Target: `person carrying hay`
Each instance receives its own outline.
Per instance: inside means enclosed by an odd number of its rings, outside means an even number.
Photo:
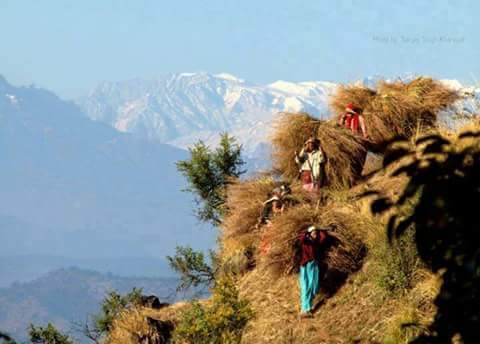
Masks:
[[[299,278],[301,298],[301,318],[309,318],[313,316],[312,312],[313,308],[313,301],[320,288],[320,273],[319,260],[322,248],[322,244],[326,241],[326,233],[313,226],[308,227],[307,231],[301,234],[299,238],[300,254],[300,267]]]
[[[364,139],[368,139],[368,135],[367,132],[364,118],[362,114],[362,109],[356,106],[352,102],[346,106],[344,115],[340,117],[339,121],[339,125],[351,130],[355,134],[361,134]]]
[[[277,187],[272,190],[272,197],[267,200],[263,203],[263,206],[261,214],[257,224],[257,228],[263,225],[270,224],[272,218],[275,214],[283,212],[285,206],[284,197],[292,192],[288,185],[282,185],[279,187]]]
[[[318,191],[323,184],[324,180],[324,168],[325,158],[318,139],[314,138],[309,138],[302,149],[299,154],[295,151],[295,161],[300,167],[299,174],[300,172],[300,178],[304,189],[308,191]]]
[[[285,208],[284,197],[291,193],[291,188],[287,185],[282,185],[273,189],[271,198],[264,202],[261,215],[255,228],[260,228],[265,225],[267,229],[263,231],[260,244],[260,252],[263,254],[267,254],[271,246],[271,238],[272,236],[268,229],[271,225],[271,220],[275,215],[283,212]]]

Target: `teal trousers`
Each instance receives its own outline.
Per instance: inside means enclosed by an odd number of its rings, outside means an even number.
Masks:
[[[319,279],[319,267],[316,261],[312,260],[303,266],[300,267],[300,272],[299,277],[301,297],[301,310],[303,313],[311,311],[313,306],[313,301],[316,294],[318,294],[320,286]]]

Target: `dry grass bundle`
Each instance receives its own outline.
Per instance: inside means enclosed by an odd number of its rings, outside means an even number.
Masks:
[[[318,138],[327,160],[325,168],[326,180],[327,185],[339,187],[350,186],[360,177],[365,159],[366,151],[363,140],[343,128],[338,127],[334,122],[325,121],[316,119],[308,114],[304,113],[297,114],[285,113],[280,116],[275,124],[275,130],[271,139],[273,147],[272,158],[274,171],[281,174],[286,179],[295,179],[298,175],[298,167],[294,161],[295,151],[300,151],[307,139],[313,136]]]
[[[238,181],[230,186],[228,191],[227,204],[229,211],[222,224],[222,228],[226,238],[235,238],[242,241],[241,236],[255,231],[255,227],[261,214],[264,202],[270,197],[273,189],[281,184],[270,177],[261,178],[243,181]],[[291,203],[303,203],[313,201],[313,196],[304,190],[298,182],[290,185],[292,193],[284,198],[287,206]]]
[[[331,204],[323,207],[318,207],[311,205],[298,206],[287,211],[274,219],[273,226],[274,239],[271,243],[271,248],[265,258],[264,263],[286,273],[295,270],[298,263],[294,261],[295,251],[295,243],[301,233],[311,224],[328,230],[329,236],[329,243],[323,263],[327,264],[327,270],[334,270],[348,274],[359,269],[365,254],[365,245],[361,240],[363,233],[359,233],[364,229],[357,213],[351,209]]]
[[[277,184],[271,177],[251,180],[243,181],[239,181],[229,187],[227,201],[228,214],[222,223],[222,228],[227,237],[232,236],[239,237],[237,236],[252,232],[255,228],[263,207],[263,203],[268,199],[270,194]]]
[[[340,85],[336,90],[335,94],[330,98],[330,106],[335,114],[340,115],[344,115],[346,104],[352,103],[361,108],[365,109],[368,105],[374,98],[376,95],[376,91],[364,86],[360,85]]]
[[[294,113],[282,113],[274,123],[274,131],[271,139],[273,147],[272,154],[273,170],[288,179],[295,179],[298,175],[298,167],[294,160],[295,156],[295,152],[301,149],[308,138],[316,135],[319,125],[319,120],[306,113],[292,114]]]
[[[271,191],[280,184],[270,177],[264,177],[256,179],[244,181],[238,181],[230,186],[229,190],[228,203],[229,212],[222,223],[221,246],[221,251],[220,255],[222,271],[226,271],[241,274],[251,267],[255,261],[256,249],[259,245],[262,229],[256,226],[260,217],[263,208],[263,204],[271,195]],[[304,203],[312,203],[314,196],[304,190],[299,183],[291,185],[292,194],[285,197],[285,207],[288,208],[295,204]]]
[[[408,82],[392,82],[378,81],[377,86],[377,92],[370,90],[371,92],[366,91],[364,86],[352,86],[340,87],[336,94],[332,96],[330,103],[337,117],[342,116],[346,105],[351,102],[362,108],[370,140],[375,144],[380,145],[396,136],[410,138],[418,128],[427,129],[436,126],[438,112],[445,109],[459,99],[459,95],[440,82],[429,78],[420,77]]]
[[[170,337],[173,330],[173,323],[170,321],[163,321],[152,318],[147,315],[149,311],[142,308],[136,308],[123,311],[114,321],[112,331],[110,332],[106,341],[107,344],[139,344],[163,344],[169,342]]]

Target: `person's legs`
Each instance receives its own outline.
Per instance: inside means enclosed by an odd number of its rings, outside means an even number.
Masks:
[[[308,311],[311,311],[313,308],[313,302],[316,295],[318,294],[320,285],[319,282],[319,267],[316,261],[310,261],[306,266],[307,279],[308,281],[306,294],[307,294],[305,298],[307,306],[304,308],[308,308]]]
[[[302,171],[301,174],[301,180],[303,189],[304,189],[307,191],[312,191],[313,187],[313,180],[312,176],[311,171]]]
[[[314,273],[313,266],[314,268],[314,263],[315,262],[311,261],[306,264],[307,283],[306,298],[306,304],[307,311],[311,311],[312,309],[312,305],[315,294],[313,289],[314,285],[313,281]]]
[[[272,226],[270,222],[269,222],[264,226],[263,231],[261,237],[261,241],[259,246],[261,255],[267,255],[271,247],[272,238],[273,236],[271,232],[271,228]]]
[[[311,273],[311,285],[312,297],[312,301],[319,292],[320,290],[320,285],[319,281],[320,281],[319,267],[317,262],[313,261],[312,260]]]
[[[308,288],[309,284],[307,270],[307,266],[305,265],[300,267],[299,277],[301,302],[301,311],[302,313],[306,313],[311,309],[308,296]]]
[[[311,311],[313,306],[313,301],[315,296],[318,292],[319,282],[318,284],[319,273],[318,264],[314,261],[309,261],[304,267],[303,265],[300,269],[301,296],[301,307],[302,313],[306,313]]]

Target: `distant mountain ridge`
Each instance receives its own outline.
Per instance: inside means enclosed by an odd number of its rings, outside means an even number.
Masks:
[[[325,117],[329,115],[327,104],[328,97],[336,85],[328,82],[311,82],[295,83],[280,81],[264,86],[255,85],[229,74],[182,73],[168,75],[152,80],[135,79],[121,82],[103,82],[87,96],[76,101],[89,117],[95,120],[104,122],[123,132],[129,132],[151,139],[169,143],[184,148],[200,138],[208,142],[215,142],[219,132],[226,131],[240,138],[245,146],[247,154],[253,153],[259,144],[267,141],[267,125],[277,113],[284,111],[307,111],[319,117]]]
[[[27,283],[17,283],[8,288],[0,288],[0,329],[9,333],[17,339],[22,339],[26,337],[28,324],[33,323],[37,325],[45,325],[50,321],[61,329],[71,333],[75,323],[84,323],[89,315],[97,314],[101,302],[110,291],[116,291],[122,294],[129,292],[133,287],[142,288],[145,295],[153,294],[159,297],[161,301],[172,302],[192,295],[176,294],[175,290],[179,280],[175,278],[161,278],[121,277],[111,274],[104,274],[93,271],[71,267],[53,271]],[[74,336],[82,339],[80,334],[73,332]],[[81,342],[87,342],[84,337]]]
[[[335,90],[338,84],[324,81],[295,82],[278,81],[265,85],[255,85],[233,75],[224,73],[214,75],[206,73],[182,73],[166,75],[152,80],[136,79],[118,82],[102,82],[86,96],[75,101],[91,119],[106,123],[123,132],[129,132],[148,139],[169,143],[184,149],[200,138],[211,144],[216,144],[219,132],[227,131],[240,139],[247,155],[252,158],[259,157],[258,146],[267,143],[268,139],[270,123],[279,112],[295,112],[304,111],[320,118],[329,118],[328,98]],[[448,85],[464,93],[473,92],[474,102],[467,100],[459,105],[459,109],[478,107],[480,92],[479,88],[465,87],[455,80],[444,80]],[[374,87],[376,82],[380,77],[369,77],[358,82],[369,87]],[[407,80],[415,76],[408,75],[402,78]]]
[[[73,102],[63,101],[51,92],[34,87],[16,87],[8,83],[4,78],[0,78],[0,178],[2,185],[0,196],[0,228],[1,256],[52,255],[80,259],[108,258],[151,257],[164,259],[165,255],[173,253],[176,245],[189,244],[202,248],[211,247],[216,233],[209,228],[201,229],[193,213],[191,196],[181,191],[186,183],[176,169],[175,162],[188,156],[186,151],[161,143],[144,140],[127,133],[120,133],[104,123],[91,121]],[[159,267],[159,276],[166,269]]]

